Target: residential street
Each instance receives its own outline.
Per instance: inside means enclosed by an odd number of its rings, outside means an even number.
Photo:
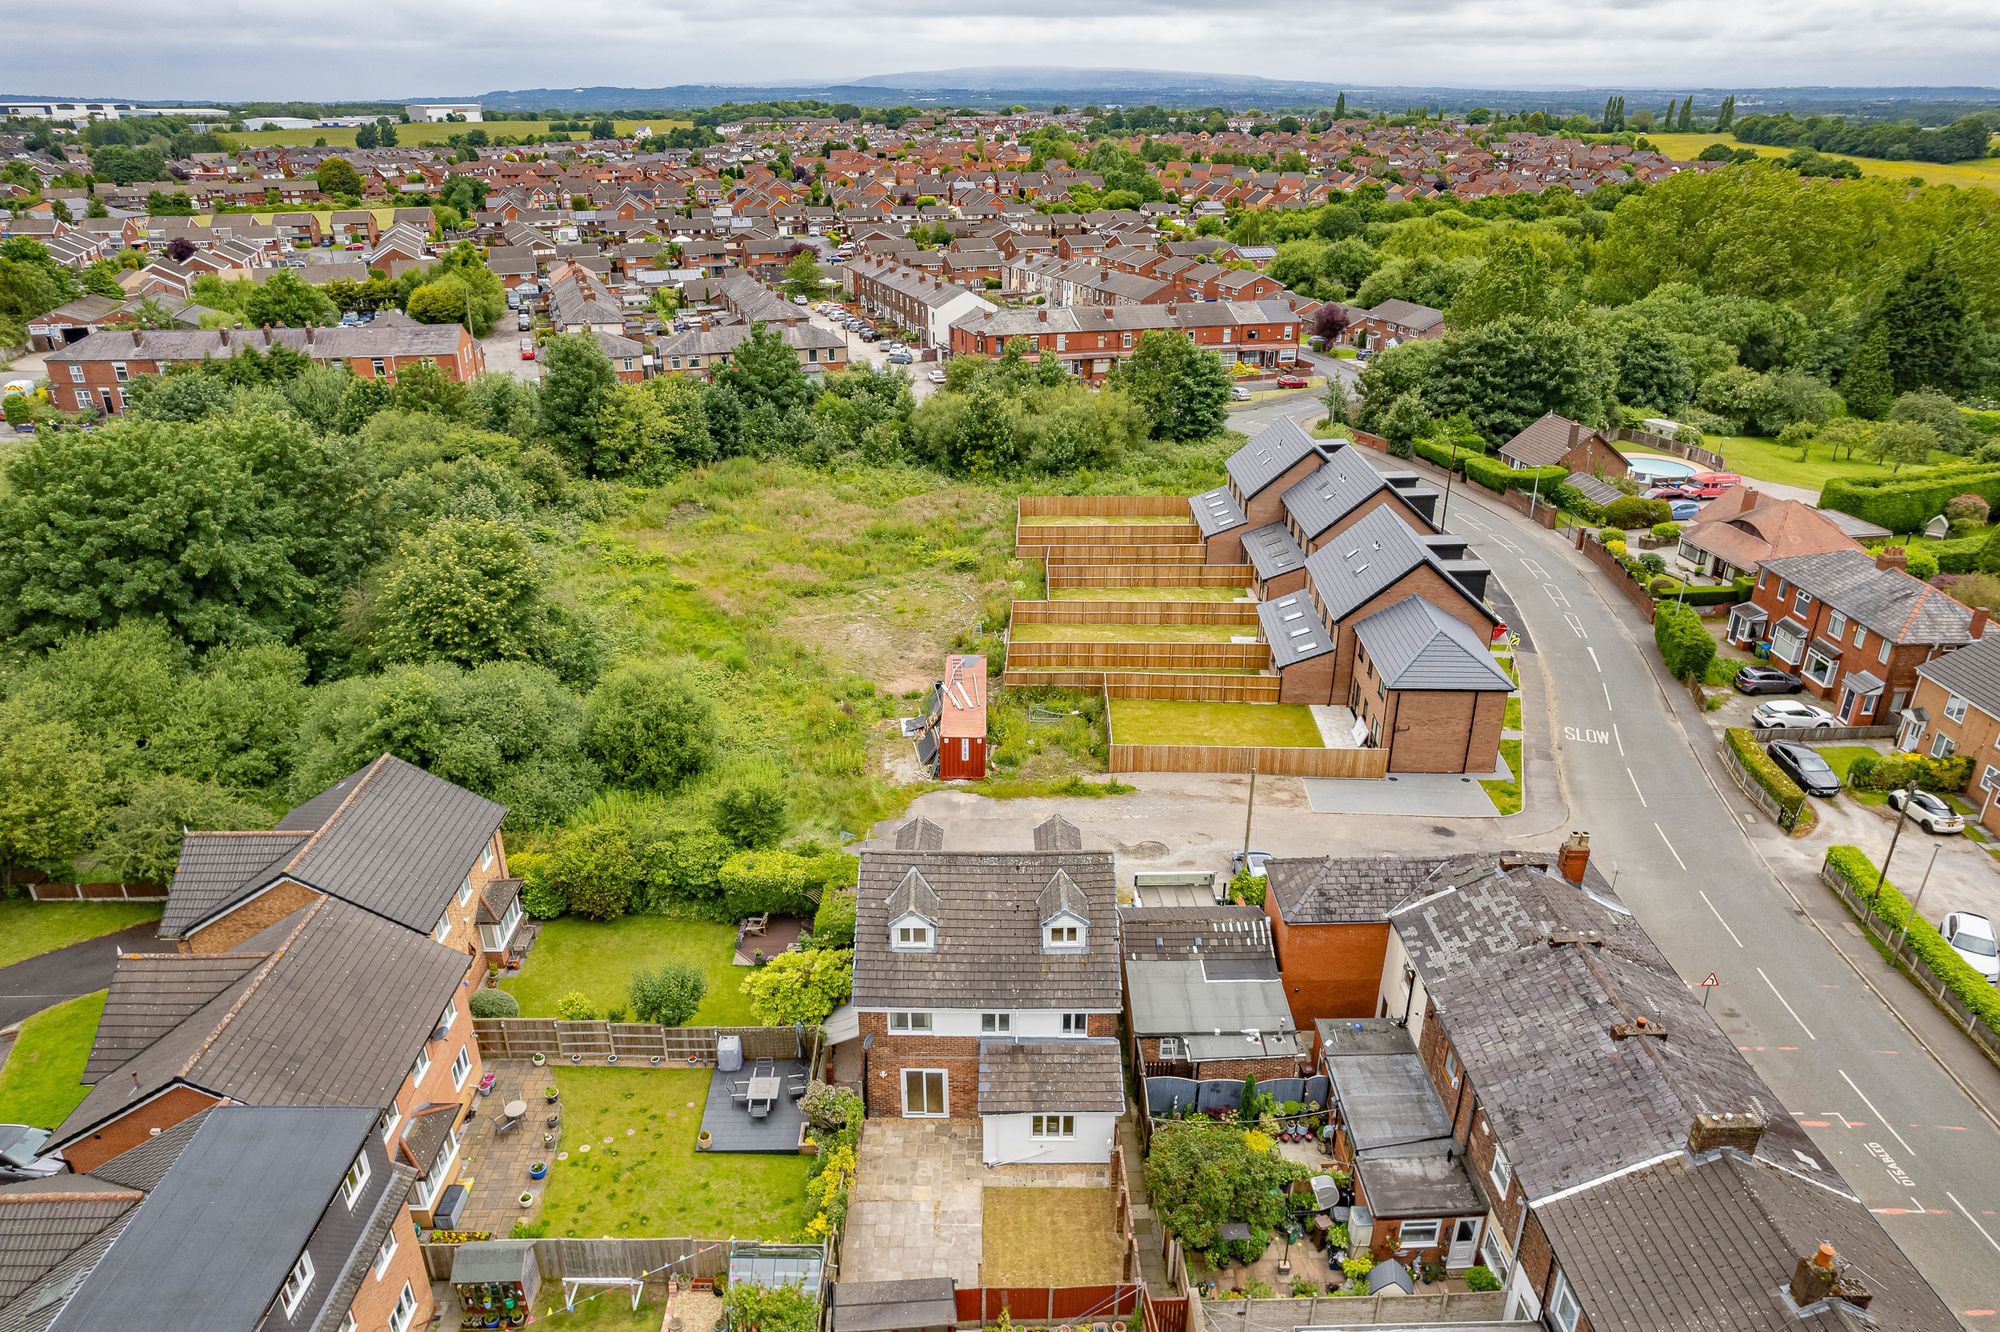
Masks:
[[[64,947],[0,969],[0,1029],[7,1028],[46,1008],[109,986],[118,956],[123,951],[146,952],[160,950],[157,922],[149,921],[124,930]]]

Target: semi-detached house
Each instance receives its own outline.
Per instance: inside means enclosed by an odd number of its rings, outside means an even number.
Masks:
[[[1977,820],[1989,830],[2000,831],[2000,635],[1992,635],[1933,658],[1916,667],[1917,681],[1911,705],[1902,712],[1897,747],[1937,758],[1962,755],[1972,759],[1972,783],[1964,797],[1975,807]]]

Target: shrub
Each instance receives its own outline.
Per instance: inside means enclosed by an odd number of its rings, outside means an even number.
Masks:
[[[657,1023],[663,1026],[682,1026],[690,1020],[706,995],[707,979],[700,967],[690,962],[675,961],[653,968],[641,968],[634,971],[628,984],[628,994],[633,1012],[639,1021]]]
[[[602,823],[564,831],[549,855],[546,873],[547,881],[562,890],[571,912],[590,919],[609,920],[624,915],[645,878],[627,828],[615,823]]]
[[[562,996],[557,1002],[556,1011],[558,1019],[573,1021],[585,1021],[594,1019],[597,1015],[595,1007],[587,995],[580,992],[572,991]]]
[[[1648,575],[1658,575],[1664,573],[1666,568],[1666,560],[1656,552],[1648,551],[1640,554],[1635,561]]]
[[[775,845],[783,836],[789,822],[780,781],[774,772],[740,775],[715,794],[711,810],[711,822],[715,829],[738,847],[759,848]]]
[[[765,1025],[818,1024],[851,996],[853,953],[848,950],[825,950],[783,952],[762,967],[752,969],[740,986],[758,1022]]]
[[[800,1111],[816,1134],[831,1135],[849,1127],[858,1125],[865,1112],[860,1096],[850,1089],[813,1081],[799,1103]]]
[[[715,720],[711,704],[672,668],[643,664],[624,667],[603,678],[586,701],[589,746],[610,780],[623,785],[671,790],[710,765],[716,750]]]
[[[720,873],[722,865],[735,851],[729,840],[710,826],[699,825],[670,830],[647,846],[642,856],[648,909],[659,911],[671,903],[699,903],[712,901],[720,894]]]
[[[1622,532],[1641,527],[1647,527],[1670,518],[1668,506],[1663,501],[1650,501],[1638,496],[1624,496],[1603,507],[1603,521],[1606,526],[1615,528]]]
[[[1501,1283],[1492,1270],[1483,1265],[1475,1265],[1465,1272],[1463,1278],[1468,1290],[1476,1292],[1491,1292],[1501,1290]]]
[[[2000,466],[1978,465],[1935,469],[1910,476],[1848,478],[1829,481],[1821,491],[1821,507],[1840,510],[1900,533],[1918,531],[1953,499],[1966,494],[1974,494],[1992,504],[2000,501]]]
[[[1656,643],[1669,670],[1677,678],[1702,677],[1716,653],[1716,645],[1699,616],[1692,608],[1671,603],[1663,603],[1654,610],[1654,631]]]
[[[857,898],[855,892],[825,892],[813,920],[812,935],[814,947],[844,949],[854,947],[857,906]]]
[[[474,1018],[511,1018],[520,1016],[520,1004],[510,992],[494,988],[481,988],[473,991],[467,1003],[471,1014]]]
[[[552,919],[565,914],[568,909],[567,891],[547,878],[547,858],[540,854],[523,851],[510,856],[510,867],[523,881],[521,900],[524,912],[535,919]]]
[[[1878,870],[1857,847],[1837,845],[1828,849],[1826,864],[1844,880],[1861,901],[1856,910],[1867,910],[1889,927],[1901,928],[1907,920],[1909,948],[1967,1007],[1975,1017],[1996,1032],[2000,1032],[2000,993],[1958,955],[1929,922],[1914,913],[1910,903],[1893,884],[1885,881],[1877,897]]]
[[[1677,584],[1677,580],[1669,577],[1655,577],[1647,586],[1647,590],[1656,598],[1663,598],[1672,593]]]
[[[1229,881],[1228,892],[1231,900],[1249,906],[1260,906],[1264,904],[1267,886],[1265,878],[1255,874],[1246,867],[1238,871]]]
[[[1953,524],[1983,527],[1987,523],[1990,513],[1990,505],[1986,499],[1975,493],[1962,493],[1946,503],[1943,509],[1944,516]]]
[[[1497,492],[1513,489],[1524,492],[1549,491],[1553,502],[1552,487],[1561,483],[1568,474],[1567,469],[1560,467],[1527,468],[1515,469],[1500,461],[1477,456],[1465,456],[1461,454],[1461,469],[1467,479]]]
[[[830,887],[852,882],[860,863],[853,857],[832,853],[807,855],[786,851],[748,851],[736,853],[723,863],[719,875],[724,910],[732,919],[762,913],[791,916],[816,916],[818,903]]]
[[[1629,547],[1623,539],[1615,538],[1605,543],[1607,551],[1615,558],[1621,561],[1626,557]]]
[[[1680,524],[1672,521],[1655,523],[1651,530],[1652,537],[1662,540],[1673,540],[1678,538],[1682,529]]]
[[[1918,546],[1910,546],[1906,554],[1906,572],[1912,576],[1921,580],[1927,580],[1937,575],[1940,568],[1940,562],[1937,556],[1928,549]]]
[[[1955,755],[1945,758],[1930,758],[1919,755],[1899,753],[1880,757],[1872,755],[1857,757],[1849,769],[1847,783],[1858,790],[1887,791],[1905,788],[1913,782],[1922,789],[1938,793],[1961,793],[1970,781],[1975,766],[1970,755]]]
[[[1795,829],[1809,828],[1817,822],[1803,790],[1773,762],[1748,728],[1730,727],[1724,733],[1732,753],[1745,772],[1778,803],[1784,825]]]

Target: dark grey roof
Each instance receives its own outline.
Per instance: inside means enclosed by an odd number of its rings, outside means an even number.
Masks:
[[[1082,837],[1080,829],[1061,814],[1053,814],[1033,827],[1033,843],[1036,850],[1045,851],[1081,851]]]
[[[1394,907],[1440,888],[1445,860],[1385,855],[1376,857],[1279,859],[1267,863],[1266,888],[1278,907],[1280,918],[1289,924],[1330,924],[1381,921]]]
[[[1391,1054],[1331,1055],[1324,1061],[1351,1141],[1362,1152],[1451,1136],[1452,1124],[1450,1112],[1441,1103],[1420,1055],[1413,1051]]]
[[[1245,533],[1242,539],[1245,555],[1259,576],[1266,579],[1301,568],[1305,561],[1304,551],[1283,523],[1271,523]]]
[[[893,837],[893,845],[900,850],[942,850],[945,843],[945,831],[941,826],[923,816],[916,816],[898,825]]]
[[[1227,460],[1225,469],[1238,494],[1247,499],[1257,495],[1302,459],[1317,452],[1320,445],[1291,417],[1280,417],[1253,437]]]
[[[1390,689],[1454,691],[1512,691],[1512,679],[1496,665],[1484,642],[1463,623],[1422,597],[1409,596],[1359,621],[1353,628],[1379,676]]]
[[[83,1079],[92,1084],[133,1058],[212,1001],[239,985],[270,954],[261,952],[217,954],[127,954],[118,961]]]
[[[170,1309],[179,1323],[222,1331],[255,1328],[300,1254],[375,1121],[375,1111],[355,1108],[234,1106],[214,1111],[52,1324],[56,1332],[142,1326]]]
[[[1802,589],[1893,643],[1957,645],[1970,642],[1970,610],[1944,592],[1901,571],[1877,568],[1869,554],[1856,548],[1767,560],[1761,568]]]
[[[1300,1053],[1296,1030],[1274,959],[1246,965],[1243,961],[1216,963],[1192,959],[1126,961],[1126,995],[1134,1033],[1141,1035],[1178,1035],[1210,1037],[1215,1042],[1197,1057],[1218,1058]]]
[[[1189,501],[1192,516],[1204,537],[1245,525],[1247,518],[1228,486],[1223,486],[1192,496]]]
[[[139,1190],[113,1184],[89,1175],[58,1175],[42,1180],[0,1185],[0,1305],[12,1300],[47,1276],[74,1252],[119,1223],[144,1197]]]
[[[1454,1152],[1454,1142],[1448,1138],[1432,1138],[1419,1143],[1383,1147],[1357,1155],[1355,1170],[1362,1192],[1376,1218],[1425,1218],[1473,1215],[1486,1211],[1486,1200],[1467,1174],[1463,1156]]]
[[[940,920],[941,912],[938,894],[919,869],[912,867],[907,870],[886,902],[888,920],[892,922],[906,915],[915,914],[935,924]]]
[[[983,1114],[1058,1112],[1123,1114],[1125,1104],[1121,1056],[1117,1040],[1108,1038],[1008,1042],[984,1040],[980,1046],[978,1110]]]
[[[1593,1332],[1702,1332],[1724,1327],[1736,1332],[1853,1332],[1862,1326],[1942,1332],[1961,1325],[1868,1211],[1841,1190],[1838,1176],[1749,1161],[1731,1152],[1699,1160],[1678,1156],[1536,1209]],[[1842,1312],[1837,1301],[1804,1313],[1789,1301],[1787,1288],[1799,1260],[1828,1243],[1873,1296],[1866,1321]]]
[[[378,1187],[371,1181],[369,1194],[357,1199],[355,1209],[331,1208],[315,1237],[315,1246],[323,1246],[330,1252],[344,1252],[345,1258],[337,1278],[309,1292],[309,1302],[301,1307],[300,1318],[317,1301],[317,1314],[306,1325],[314,1332],[344,1332],[343,1321],[363,1283],[372,1278],[372,1260],[401,1222],[402,1208],[414,1184],[414,1176],[407,1167],[392,1169]]]
[[[499,924],[521,896],[522,881],[518,878],[497,878],[488,880],[480,889],[479,904],[476,915],[477,924]]]
[[[841,1281],[831,1288],[830,1299],[833,1332],[900,1332],[904,1329],[946,1328],[956,1326],[955,1281],[949,1278],[923,1278],[901,1280],[862,1282]]]
[[[1392,298],[1381,302],[1364,313],[1369,317],[1403,326],[1419,332],[1429,329],[1443,320],[1443,311],[1399,298]]]
[[[863,1010],[941,1005],[1115,1011],[1119,1006],[1115,867],[1111,853],[1102,851],[912,852],[870,850],[862,854],[857,900],[856,959],[853,1004]],[[939,918],[935,951],[893,953],[889,947],[890,898],[912,868],[935,890]],[[1088,909],[1088,947],[1082,952],[1042,953],[1038,899],[1058,869],[1065,871],[1082,893]]]
[[[1967,645],[1942,654],[1917,667],[1917,675],[1933,681],[1951,693],[1964,697],[1989,716],[2000,717],[2000,634],[1991,634]]]
[[[1127,960],[1154,959],[1272,957],[1269,919],[1259,907],[1218,905],[1198,906],[1122,907],[1119,912],[1121,947]]]
[[[1364,515],[1338,537],[1319,548],[1307,560],[1308,578],[1328,619],[1337,625],[1353,610],[1384,591],[1418,567],[1428,564],[1445,580],[1462,592],[1467,602],[1491,619],[1481,600],[1457,582],[1446,563],[1393,512],[1379,508]]]
[[[284,864],[295,854],[308,835],[303,831],[284,830],[265,832],[226,832],[192,831],[185,835],[159,929],[162,938],[172,938],[278,878]]]
[[[1351,1018],[1332,1019],[1315,1019],[1314,1026],[1323,1054],[1328,1057],[1406,1053],[1415,1051],[1406,1027],[1398,1019],[1384,1018],[1355,1019]]]
[[[1389,488],[1383,476],[1362,457],[1356,447],[1335,447],[1320,467],[1284,492],[1282,502],[1307,541],[1311,540],[1353,511],[1356,506],[1378,492]]]
[[[1565,483],[1578,492],[1584,499],[1599,505],[1608,504],[1621,497],[1622,493],[1616,487],[1596,476],[1581,472],[1570,472],[1565,479]]]
[[[1273,668],[1283,668],[1331,651],[1335,646],[1335,637],[1326,627],[1307,592],[1300,590],[1258,604],[1259,625],[1271,650]]]
[[[93,1177],[144,1191],[154,1189],[211,1112],[202,1110],[95,1168],[91,1173]]]
[[[1036,905],[1041,923],[1045,925],[1053,919],[1066,914],[1087,921],[1089,917],[1089,901],[1064,869],[1058,868],[1037,897]]]

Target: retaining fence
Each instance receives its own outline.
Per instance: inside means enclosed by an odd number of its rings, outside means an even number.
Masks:
[[[1165,642],[1106,643],[1086,642],[1008,642],[1006,669],[1092,669],[1115,671],[1265,670],[1272,660],[1268,643]]]
[[[1368,1296],[1200,1301],[1201,1312],[1214,1332],[1294,1332],[1299,1327],[1327,1328],[1428,1325],[1459,1323],[1501,1323],[1505,1310],[1506,1292],[1419,1291],[1412,1294],[1393,1293]]]
[[[1101,690],[1107,697],[1167,701],[1274,703],[1281,702],[1281,681],[1274,675],[1217,675],[1076,670],[1009,670],[1003,674],[1002,683],[1009,688],[1053,688]]]
[[[1718,746],[1724,760],[1723,766],[1741,792],[1782,830],[1796,835],[1794,816],[1787,814],[1776,798],[1763,788],[1748,772],[1741,761],[1726,742]]]
[[[1110,601],[1062,600],[1058,601],[1013,601],[1010,620],[1016,624],[1060,623],[1065,624],[1085,624],[1258,625],[1258,606],[1252,602]]]
[[[1195,549],[1205,549],[1198,526],[1190,524],[1161,523],[1018,525],[1016,531],[1017,554],[1027,558],[1039,558],[1043,548],[1071,546],[1187,545]]]
[[[620,1064],[648,1067],[654,1056],[674,1067],[714,1067],[717,1039],[726,1034],[740,1037],[744,1059],[810,1060],[816,1055],[821,1029],[788,1027],[664,1027],[656,1024],[528,1018],[480,1018],[473,1023],[483,1058],[527,1058],[539,1052],[552,1063],[602,1063],[615,1054]]]
[[[1128,1318],[1139,1311],[1144,1288],[1135,1282],[1114,1284],[1064,1287],[960,1287],[955,1293],[959,1323],[996,1324],[1004,1313],[1012,1323],[1057,1323],[1082,1321],[1086,1328],[1093,1322]]]
[[[28,886],[31,899],[40,902],[108,901],[125,900],[164,900],[168,894],[167,886],[158,884],[92,883],[63,883],[43,882]]]
[[[1021,496],[1017,503],[1017,524],[1038,517],[1187,517],[1190,513],[1188,497],[1183,495],[1099,495],[1095,496]]]
[[[1254,567],[1248,564],[1195,564],[1123,563],[1077,564],[1054,561],[1047,564],[1046,575],[1048,588],[1136,587],[1247,588],[1254,577]]]
[[[1198,544],[1122,544],[1086,546],[1043,546],[1039,553],[1024,549],[1017,552],[1024,557],[1042,559],[1049,566],[1072,565],[1130,564],[1203,567],[1207,560],[1205,547]]]
[[[1697,445],[1683,443],[1671,438],[1631,428],[1622,427],[1612,430],[1611,437],[1614,441],[1634,443],[1648,450],[1682,458],[1700,465],[1710,471],[1724,471],[1728,469],[1725,459],[1719,454]]]
[[[1388,751],[1382,748],[1337,749],[1304,747],[1144,745],[1112,743],[1109,747],[1108,772],[1177,772],[1248,773],[1253,768],[1263,776],[1277,776],[1380,779],[1386,775]]]
[[[1926,961],[1910,948],[1906,936],[1891,943],[1901,931],[1892,929],[1827,861],[1823,860],[1819,873],[1820,880],[1844,901],[1859,924],[1881,948],[1888,951],[1912,981],[1958,1027],[1971,1039],[1975,1046],[1988,1060],[2000,1066],[2000,1036],[1968,1008],[1931,969]]]
[[[1823,743],[1846,740],[1893,738],[1899,733],[1899,727],[1892,725],[1871,725],[1867,726],[1818,728],[1798,727],[1749,727],[1755,739],[1761,742],[1773,740],[1800,741]]]

